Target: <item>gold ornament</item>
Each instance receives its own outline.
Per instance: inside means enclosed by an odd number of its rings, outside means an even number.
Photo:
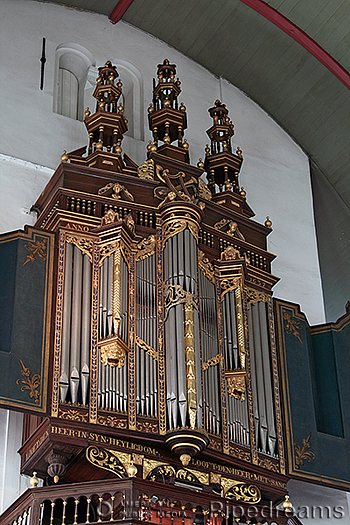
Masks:
[[[266,218],[266,219],[265,223],[264,223],[267,228],[272,229],[272,222],[269,217],[268,215]]]
[[[191,456],[188,454],[181,454],[179,458],[183,466],[187,466],[190,462],[191,460]]]
[[[69,158],[67,154],[66,150],[64,150],[62,155],[61,156],[61,160],[62,162],[66,162],[70,159]]]
[[[37,486],[39,482],[38,478],[37,477],[37,472],[35,471],[34,470],[32,478],[30,478],[30,484],[33,488],[37,487]]]

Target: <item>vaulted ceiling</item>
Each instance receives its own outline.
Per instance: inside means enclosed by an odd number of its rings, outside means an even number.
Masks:
[[[121,15],[123,20],[165,41],[218,76],[223,76],[250,96],[288,132],[304,150],[323,173],[350,210],[350,74],[350,2],[346,0],[260,0],[122,0],[59,0],[59,3],[104,14],[115,20]]]

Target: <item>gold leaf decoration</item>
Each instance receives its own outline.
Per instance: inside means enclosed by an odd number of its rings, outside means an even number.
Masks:
[[[299,469],[302,464],[303,466],[305,461],[310,462],[316,458],[315,454],[311,451],[307,449],[311,449],[310,437],[311,439],[311,434],[310,432],[306,439],[302,439],[302,447],[297,443],[294,444],[295,454],[295,464],[297,469]]]
[[[118,453],[115,451],[102,449],[98,447],[94,446],[89,446],[86,451],[86,457],[89,462],[94,465],[98,467],[114,473],[117,477],[122,478],[127,477],[127,473],[125,468],[117,456]]]
[[[46,252],[47,248],[47,239],[43,239],[41,240],[42,241],[38,240],[34,243],[32,242],[27,242],[29,243],[24,245],[26,249],[31,253],[26,254],[26,259],[24,263],[21,265],[23,266],[30,262],[34,262],[36,260],[36,256],[37,256],[42,260],[46,260],[47,254]]]
[[[41,376],[39,374],[35,374],[32,376],[31,370],[24,365],[22,360],[20,358],[19,360],[21,364],[22,368],[21,375],[26,379],[20,379],[22,378],[17,379],[16,384],[18,385],[22,382],[21,391],[24,392],[25,390],[29,390],[29,397],[34,400],[35,404],[40,404],[40,390],[39,392]]]
[[[135,337],[135,341],[138,346],[142,349],[146,351],[148,355],[150,355],[153,359],[158,360],[158,353],[154,348],[150,346],[138,336],[136,335]]]
[[[136,261],[140,261],[154,254],[155,253],[156,245],[156,239],[155,235],[150,235],[150,236],[142,240],[137,246],[138,251],[136,255]]]
[[[137,172],[138,176],[142,179],[154,180],[154,163],[153,159],[151,159],[144,161],[139,167],[138,165]]]
[[[300,322],[293,318],[291,314],[285,311],[283,313],[283,317],[286,322],[285,327],[286,330],[288,334],[292,334],[294,336],[299,340],[302,345],[303,343],[300,336]]]

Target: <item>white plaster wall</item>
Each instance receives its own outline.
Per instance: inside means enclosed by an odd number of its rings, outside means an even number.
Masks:
[[[20,456],[16,453],[22,443],[22,434],[23,414],[11,411],[0,409],[0,514],[30,485],[28,476],[19,475],[20,469]]]
[[[51,173],[40,166],[56,169],[63,149],[71,150],[88,143],[84,123],[52,113],[56,47],[63,43],[76,43],[86,48],[92,53],[97,66],[103,65],[108,58],[114,63],[131,63],[142,80],[143,92],[141,104],[144,108],[144,142],[125,136],[122,149],[140,164],[145,158],[145,146],[152,135],[147,128],[146,108],[151,100],[152,79],[156,72],[156,65],[166,57],[177,65],[177,71],[182,83],[181,101],[187,106],[189,127],[186,137],[190,145],[190,155],[193,163],[203,156],[207,137],[205,131],[212,124],[207,110],[217,98],[222,98],[230,111],[236,130],[234,142],[243,149],[244,161],[240,179],[247,192],[248,202],[256,213],[256,219],[262,223],[268,214],[273,222],[273,231],[269,238],[269,250],[279,256],[273,264],[273,272],[282,279],[275,289],[275,296],[300,303],[311,323],[324,322],[324,313],[313,216],[308,160],[305,154],[279,126],[242,92],[224,80],[220,80],[203,68],[157,39],[125,23],[111,24],[106,16],[73,10],[61,6],[26,0],[0,0],[0,48],[7,51],[1,53],[0,84],[1,123],[0,151],[8,160],[1,163],[0,179],[2,192],[1,210],[9,217],[4,218],[2,232],[33,221],[25,212],[40,193]],[[42,37],[46,37],[46,57],[44,91],[39,90]],[[10,169],[8,156],[28,162],[40,167],[26,165],[13,161]],[[94,109],[90,88],[85,104]]]

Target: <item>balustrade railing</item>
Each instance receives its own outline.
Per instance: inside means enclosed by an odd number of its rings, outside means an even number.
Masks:
[[[106,480],[69,484],[65,484],[29,489],[16,500],[0,517],[0,525],[71,525],[113,522],[133,523],[141,525],[145,522],[160,525],[240,525],[252,523],[252,515],[255,523],[270,525],[287,525],[288,518],[283,511],[274,510],[270,505],[252,504],[242,501],[232,501],[215,494],[193,490],[171,484],[133,478]]]

